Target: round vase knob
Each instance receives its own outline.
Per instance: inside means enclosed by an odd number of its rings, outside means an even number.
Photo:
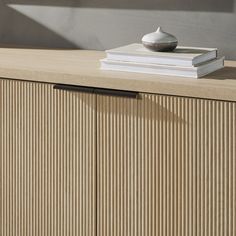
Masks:
[[[178,41],[176,37],[175,36],[163,31],[162,31],[161,27],[159,27],[156,32],[154,32],[144,35],[142,39],[142,44],[147,48],[153,51],[157,51],[164,52],[173,51],[176,47],[178,45]]]

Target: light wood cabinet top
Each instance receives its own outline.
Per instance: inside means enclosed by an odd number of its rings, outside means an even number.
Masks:
[[[12,48],[0,48],[0,77],[5,78],[43,82],[98,87],[151,93],[184,96],[231,101],[236,101],[236,61],[226,61],[224,68],[200,79],[184,78],[180,77],[156,75],[143,74],[123,72],[103,71],[99,70],[100,64],[99,59],[105,58],[105,52],[84,50],[62,50]]]

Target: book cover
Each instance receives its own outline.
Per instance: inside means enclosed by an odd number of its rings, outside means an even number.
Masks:
[[[170,52],[154,52],[149,50],[145,48],[142,44],[136,43],[117,48],[106,50],[107,55],[107,59],[114,60],[132,62],[146,63],[161,64],[173,65],[188,66],[196,66],[201,63],[211,60],[217,57],[217,48],[208,48],[190,47],[178,46],[174,51]]]

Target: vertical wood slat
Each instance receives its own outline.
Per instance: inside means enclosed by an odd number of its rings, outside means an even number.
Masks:
[[[98,135],[98,219],[98,236],[115,235],[136,236],[140,235],[157,236],[187,236],[192,235],[203,236],[211,236],[236,235],[236,192],[236,160],[236,125],[236,103],[159,95],[142,94],[142,99],[136,100],[98,96],[98,117],[97,121]]]
[[[4,236],[13,235],[19,236],[64,235],[79,235],[92,236],[96,234],[96,205],[95,158],[96,154],[95,119],[96,99],[94,95],[53,90],[53,85],[0,79],[0,235]]]

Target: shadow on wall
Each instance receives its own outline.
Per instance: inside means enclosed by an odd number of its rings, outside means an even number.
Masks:
[[[12,9],[6,5],[6,1],[5,3],[0,2],[0,44],[12,45],[17,46],[17,45],[32,46],[40,47],[45,48],[78,48],[78,45],[74,44],[68,40],[54,32],[37,22],[30,18]]]
[[[130,43],[139,41],[142,35],[153,31],[157,25],[163,26],[165,30],[176,35],[180,43],[188,46],[211,47],[216,47],[220,49],[220,55],[226,55],[228,59],[235,59],[236,55],[234,43],[236,39],[235,22],[236,17],[235,10],[235,4],[236,0],[0,0],[0,44],[17,45],[34,47],[53,48],[74,48],[102,50],[116,47]]]
[[[234,0],[5,0],[5,4],[23,4],[34,5],[57,6],[77,7],[96,8],[103,8],[124,9],[138,9],[149,10],[147,9],[158,10],[190,11],[221,12],[234,12]]]

